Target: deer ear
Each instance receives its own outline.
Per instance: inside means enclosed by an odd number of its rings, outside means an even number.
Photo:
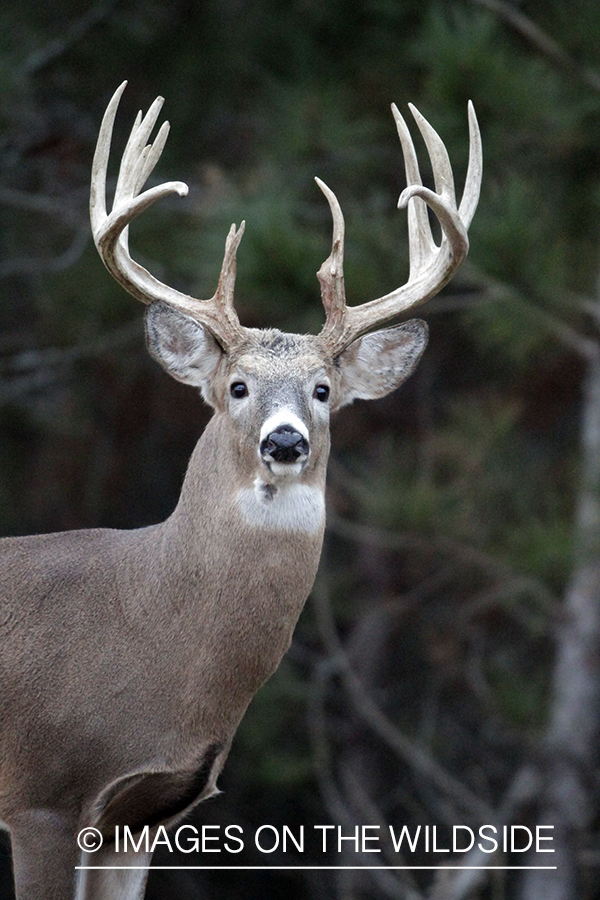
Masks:
[[[336,408],[346,405],[356,399],[376,399],[385,396],[397,388],[408,378],[415,368],[427,344],[428,330],[426,323],[415,318],[401,325],[381,330],[364,336],[354,341],[338,358],[341,371],[341,396]]]
[[[217,369],[224,355],[223,350],[207,329],[188,316],[161,302],[154,302],[147,309],[145,318],[146,342],[151,356],[174,378],[186,384],[200,388],[205,400],[214,406],[212,386]]]

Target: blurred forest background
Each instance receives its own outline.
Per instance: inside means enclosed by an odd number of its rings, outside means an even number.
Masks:
[[[432,339],[417,373],[396,395],[345,409],[335,421],[328,489],[328,530],[320,574],[285,661],[249,708],[220,783],[225,794],[198,809],[194,823],[240,824],[248,836],[259,826],[337,824],[351,835],[355,825],[436,825],[444,848],[454,825],[553,824],[556,854],[445,854],[443,864],[514,866],[557,865],[557,870],[370,871],[156,872],[149,878],[149,898],[336,900],[395,898],[399,900],[592,900],[600,897],[600,791],[598,760],[600,691],[600,8],[596,0],[173,0],[3,0],[0,9],[0,533],[7,535],[97,526],[140,527],[167,517],[176,502],[186,463],[209,414],[193,391],[169,379],[148,357],[142,340],[142,308],[107,275],[92,244],[87,215],[88,181],[95,139],[104,108],[121,80],[129,79],[117,121],[115,145],[121,152],[136,111],[163,93],[172,131],[155,179],[188,181],[191,195],[154,206],[132,229],[133,254],[164,281],[202,298],[214,293],[229,223],[246,218],[247,230],[238,255],[237,305],[243,324],[317,332],[323,316],[315,272],[329,252],[331,229],[328,207],[312,178],[318,174],[336,191],[347,219],[346,284],[351,305],[385,294],[407,278],[406,213],[395,208],[404,180],[401,153],[388,104],[414,102],[446,141],[460,191],[468,156],[467,99],[474,100],[484,139],[484,183],[467,262],[449,287],[423,309]],[[190,865],[433,865],[441,861],[423,853],[356,854],[351,846],[325,854],[307,839],[314,852],[260,855],[251,842],[240,855],[157,855],[156,863]],[[7,845],[2,846],[1,900],[12,897]]]

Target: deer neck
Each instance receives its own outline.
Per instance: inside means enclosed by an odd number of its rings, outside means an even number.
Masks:
[[[208,580],[215,571],[222,586],[225,572],[229,593],[236,596],[247,590],[259,593],[279,580],[281,584],[278,594],[285,593],[293,603],[303,603],[312,586],[321,552],[324,528],[324,496],[327,447],[324,452],[325,458],[315,461],[300,482],[273,484],[257,475],[260,462],[245,451],[227,417],[216,413],[207,426],[190,460],[178,505],[164,527],[165,547],[171,567],[176,558],[182,567],[205,572]]]
[[[232,437],[227,421],[216,414],[208,425],[191,458],[177,508],[160,529],[161,537],[153,567],[158,574],[155,596],[162,603],[176,597],[176,608],[170,608],[167,629],[180,629],[185,644],[188,634],[194,634],[193,659],[208,657],[215,663],[210,673],[202,670],[204,695],[208,690],[207,684],[219,685],[233,658],[237,660],[240,675],[239,696],[231,705],[235,709],[242,709],[252,693],[276,668],[289,645],[296,622],[314,582],[321,552],[324,527],[324,510],[310,529],[280,527],[281,523],[249,521],[242,491],[255,491],[251,472],[240,473],[235,452],[227,452],[227,439]],[[325,472],[314,471],[306,485],[309,497],[323,491]]]

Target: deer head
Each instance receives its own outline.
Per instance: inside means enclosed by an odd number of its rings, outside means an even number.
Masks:
[[[318,272],[326,320],[320,335],[294,335],[242,327],[234,308],[236,255],[245,227],[232,225],[226,242],[224,259],[216,293],[210,300],[195,299],[161,283],[128,254],[128,223],[160,197],[174,193],[185,196],[188,187],[180,182],[166,183],[140,193],[163,151],[169,127],[165,121],[153,143],[147,143],[164,101],[157,97],[145,117],[138,114],[121,163],[112,211],[107,215],[105,199],[106,174],[113,124],[125,83],[115,93],[104,116],[94,160],[90,209],[95,243],[108,270],[135,297],[150,306],[145,319],[149,351],[174,378],[199,388],[205,400],[230,422],[231,437],[245,481],[254,481],[259,496],[267,503],[278,486],[299,480],[310,482],[312,476],[323,471],[328,449],[328,414],[357,398],[380,398],[399,386],[414,370],[427,342],[427,326],[419,319],[371,333],[367,332],[430,298],[449,281],[468,253],[467,231],[478,202],[482,165],[480,136],[473,107],[469,102],[470,156],[463,198],[457,209],[451,164],[441,138],[412,105],[412,112],[426,144],[433,167],[435,191],[422,186],[416,154],[406,123],[394,105],[392,109],[403,150],[408,185],[400,197],[398,207],[408,207],[410,274],[407,283],[388,294],[356,307],[347,306],[343,275],[344,219],[336,196],[320,179],[316,179],[330,206],[333,219],[332,251]],[[442,227],[441,244],[434,243],[426,206],[431,207]]]

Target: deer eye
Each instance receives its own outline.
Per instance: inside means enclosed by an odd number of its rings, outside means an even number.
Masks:
[[[316,385],[313,396],[317,399],[322,402],[326,402],[328,400],[330,392],[330,388],[326,385]]]
[[[230,392],[232,396],[237,399],[240,399],[247,396],[248,392],[247,385],[241,381],[237,381],[232,383],[230,387]]]

